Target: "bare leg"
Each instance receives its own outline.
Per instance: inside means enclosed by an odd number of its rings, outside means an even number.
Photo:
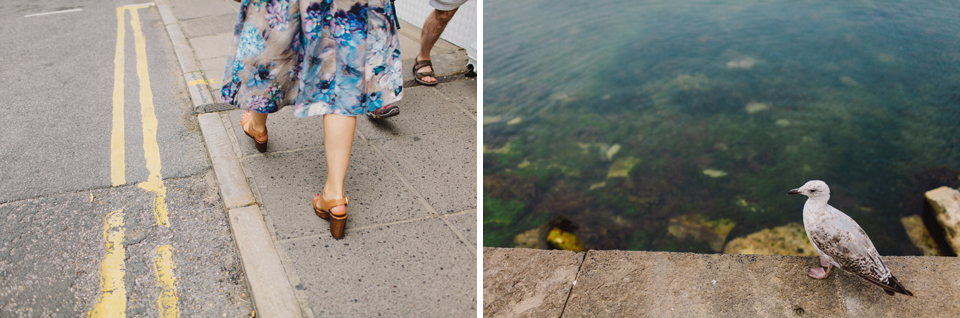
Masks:
[[[421,41],[420,49],[417,61],[427,60],[431,60],[430,52],[444,30],[449,21],[452,19],[458,8],[448,11],[434,10],[426,19],[423,26],[420,39]],[[436,82],[436,78],[428,76],[422,79],[426,82]],[[432,67],[424,67],[419,71],[426,72],[433,71]]]
[[[324,146],[327,164],[327,176],[322,195],[324,200],[332,200],[344,197],[344,182],[349,163],[356,124],[356,117],[336,115],[330,114],[323,117]],[[342,215],[346,213],[346,207],[342,205],[330,209],[330,213],[337,215]]]
[[[252,118],[251,127],[253,131],[260,132],[265,132],[265,124],[267,120],[268,114],[255,112],[256,111],[251,111]]]
[[[822,255],[819,259],[820,265],[823,267],[819,268],[811,268],[809,271],[808,276],[817,279],[824,279],[828,277],[829,273],[832,268],[832,266]]]

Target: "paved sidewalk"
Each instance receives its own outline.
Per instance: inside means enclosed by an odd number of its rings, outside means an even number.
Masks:
[[[474,317],[477,313],[477,228],[476,81],[459,75],[466,70],[467,57],[463,50],[441,39],[431,54],[442,83],[435,87],[416,86],[410,81],[412,62],[418,48],[420,29],[401,21],[401,46],[406,85],[399,116],[377,122],[360,116],[346,183],[347,195],[351,197],[345,239],[336,241],[329,235],[329,223],[312,213],[312,195],[322,190],[325,173],[321,117],[294,118],[291,106],[269,117],[270,145],[267,153],[261,155],[239,127],[241,111],[218,104],[219,91],[239,4],[226,0],[155,0],[174,45],[209,150],[259,317],[390,316]]]

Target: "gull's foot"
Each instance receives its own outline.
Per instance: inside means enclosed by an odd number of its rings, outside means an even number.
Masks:
[[[829,262],[825,257],[820,256],[819,259],[820,265],[823,267],[827,268],[829,272],[829,270],[832,266]]]
[[[811,268],[809,271],[808,276],[817,279],[824,279],[828,277],[829,273],[832,268],[832,266],[827,259],[821,256],[819,258],[819,262],[822,267],[820,268]]]
[[[808,275],[809,276],[815,279],[824,279],[828,277],[828,272],[823,269],[825,268],[810,268]]]

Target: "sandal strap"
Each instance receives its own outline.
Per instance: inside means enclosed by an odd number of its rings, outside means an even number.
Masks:
[[[422,61],[417,61],[414,66],[414,73],[423,74],[427,74],[425,73],[418,73],[417,71],[425,67],[430,66],[432,69],[432,65],[431,60],[420,60]]]
[[[266,126],[263,132],[257,132],[252,130],[252,115],[249,110],[242,115],[241,120],[241,127],[246,134],[251,137],[255,139],[260,139],[267,136]]]
[[[320,200],[319,201],[321,210],[330,213],[329,211],[334,207],[341,205],[346,205],[350,203],[349,197],[345,196],[341,198],[330,200],[323,200],[321,195],[321,197],[316,198]],[[315,198],[315,202],[317,201]]]

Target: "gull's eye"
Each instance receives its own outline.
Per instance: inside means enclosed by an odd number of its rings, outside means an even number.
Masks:
[[[811,189],[810,192],[813,193],[817,192],[817,190],[815,189]]]

